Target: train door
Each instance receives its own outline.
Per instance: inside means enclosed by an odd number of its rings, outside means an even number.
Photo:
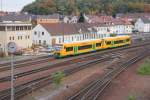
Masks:
[[[92,47],[93,51],[97,50],[96,49],[96,44],[94,43],[93,42]]]
[[[74,53],[75,55],[78,54],[78,47],[76,46],[74,46]]]
[[[101,44],[102,42],[101,46],[102,48],[106,48],[105,47],[106,44],[104,39],[102,39],[102,40]]]

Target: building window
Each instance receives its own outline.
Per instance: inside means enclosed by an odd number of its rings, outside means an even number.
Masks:
[[[16,26],[16,30],[19,30],[19,26]]]
[[[44,32],[42,32],[42,35],[44,35]]]
[[[22,36],[20,36],[21,41],[22,40]]]
[[[11,37],[9,37],[9,40],[11,40]]]
[[[45,41],[44,39],[43,44],[46,45],[46,40]]]
[[[4,26],[0,26],[0,31],[5,31],[6,29],[6,27]]]
[[[24,26],[24,30],[27,30],[27,26]]]
[[[18,36],[18,41],[20,38],[20,36]]]
[[[34,35],[37,35],[37,32],[35,30]]]
[[[27,39],[27,36],[24,37]]]
[[[20,26],[20,30],[23,30],[23,26]]]
[[[12,31],[15,31],[16,29],[16,27],[14,26],[12,26]]]
[[[31,26],[28,26],[28,30],[31,30]]]
[[[29,34],[28,36],[28,40],[30,38]]]
[[[59,38],[59,43],[61,43],[61,38]]]
[[[12,37],[12,40],[14,40],[14,37]]]
[[[41,44],[41,40],[39,40],[39,44]]]

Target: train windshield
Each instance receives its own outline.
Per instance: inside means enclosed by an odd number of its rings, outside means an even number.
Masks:
[[[63,45],[60,44],[56,44],[54,47],[55,51],[59,51],[63,49]]]

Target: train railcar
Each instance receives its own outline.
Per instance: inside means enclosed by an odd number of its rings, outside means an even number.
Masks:
[[[103,49],[112,48],[122,46],[131,44],[131,37],[129,36],[119,36],[115,37],[111,37],[102,39],[89,40],[78,42],[67,43],[61,44],[57,44],[55,47],[56,51],[55,52],[55,57],[58,58],[67,56],[72,55],[76,55],[84,53],[91,52]]]
[[[76,55],[88,52],[96,51],[97,50],[102,49],[102,41],[101,39],[97,39],[95,40],[90,40],[78,42],[69,43],[59,44],[56,45],[55,48],[56,49],[55,54],[56,57],[62,57],[70,55]]]
[[[129,36],[119,36],[115,37],[109,37],[104,39],[105,42],[103,42],[104,44],[103,43],[104,46],[102,47],[107,49],[108,48],[121,47],[119,46],[130,45],[131,43],[131,37]]]

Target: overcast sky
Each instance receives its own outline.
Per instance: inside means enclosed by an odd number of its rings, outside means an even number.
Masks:
[[[2,9],[3,9],[3,11],[20,11],[23,8],[23,6],[25,6],[26,4],[32,3],[33,1],[35,1],[35,0],[2,0]],[[1,6],[1,5],[0,5]],[[0,7],[1,8],[1,7]]]

